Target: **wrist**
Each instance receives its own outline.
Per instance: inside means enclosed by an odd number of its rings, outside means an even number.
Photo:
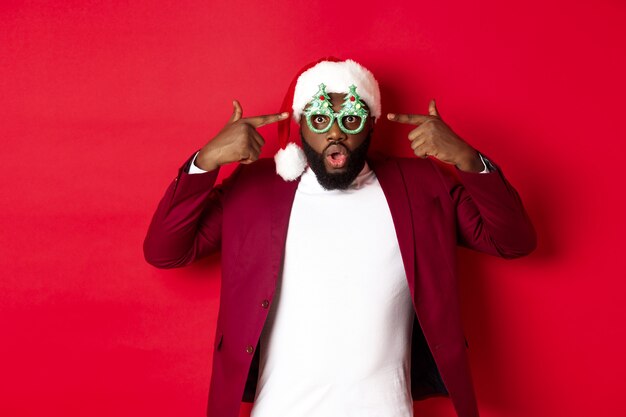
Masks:
[[[201,150],[196,159],[194,163],[197,167],[203,170],[207,171],[211,171],[216,169],[221,165],[217,162],[217,158],[214,158],[211,154],[204,152]]]
[[[485,166],[477,151],[473,149],[471,153],[464,157],[457,163],[455,164],[457,168],[463,171],[468,172],[473,172],[478,173],[484,170]]]

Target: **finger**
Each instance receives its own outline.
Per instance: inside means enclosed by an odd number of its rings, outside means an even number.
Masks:
[[[409,140],[414,141],[420,137],[424,132],[424,130],[419,127],[411,131],[408,136]]]
[[[250,148],[257,156],[260,155],[263,145],[264,141],[260,135],[255,130],[255,134],[250,138],[249,145]]]
[[[239,163],[246,164],[248,164],[255,161],[253,159],[251,156],[251,153],[249,152],[245,152],[247,153],[242,153],[242,155],[239,161]]]
[[[253,139],[249,141],[248,147],[251,153],[252,152],[253,152],[260,155],[262,146],[260,143],[258,143],[256,139]]]
[[[420,115],[400,114],[388,113],[387,118],[392,121],[407,124],[418,125],[427,121],[431,119],[431,116],[427,115]]]
[[[259,154],[259,152],[258,152],[251,147],[243,156],[240,160],[239,162],[241,163],[248,164],[258,160]]]
[[[289,115],[288,111],[283,113],[276,114],[257,116],[251,117],[244,119],[249,124],[256,128],[283,120],[288,119]]]
[[[239,163],[244,164],[249,164],[255,162],[257,159],[251,156],[240,160]]]
[[[242,109],[240,104],[237,100],[233,100],[232,105],[233,103],[233,112],[229,120],[229,123],[233,123],[240,119],[242,116]]]
[[[421,138],[411,142],[411,148],[414,150],[418,147],[422,146],[427,141],[423,138]]]
[[[253,130],[252,135],[252,137],[257,144],[261,147],[265,144],[265,140],[263,138],[256,130],[250,129]]]
[[[429,155],[431,150],[427,145],[423,144],[414,148],[413,148],[415,155],[423,159],[427,158]]]
[[[429,114],[432,116],[440,117],[438,111],[436,107],[436,104],[434,99],[431,99],[430,103],[429,104]]]

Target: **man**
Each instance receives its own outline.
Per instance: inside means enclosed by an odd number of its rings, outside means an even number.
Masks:
[[[367,152],[375,122],[381,116],[380,91],[372,73],[353,61],[328,59],[307,68],[292,83],[282,110],[290,108],[300,128],[302,149],[289,140],[289,112],[244,118],[240,104],[235,100],[233,115],[221,131],[184,164],[158,206],[143,246],[147,261],[161,268],[184,266],[216,250],[222,250],[222,281],[208,409],[209,417],[237,417],[241,401],[254,402],[252,417],[382,416],[387,417],[412,417],[412,401],[433,394],[449,395],[459,417],[478,417],[460,318],[455,251],[457,244],[509,259],[530,253],[535,248],[535,233],[517,193],[495,166],[452,131],[441,118],[433,100],[428,115],[387,114],[388,120],[417,126],[407,135],[417,158],[368,158]],[[280,123],[279,138],[282,148],[272,160],[258,158],[265,141],[255,128],[274,122]],[[214,186],[219,166],[239,161],[239,168],[220,186]],[[435,160],[454,165],[458,178],[444,170]]]

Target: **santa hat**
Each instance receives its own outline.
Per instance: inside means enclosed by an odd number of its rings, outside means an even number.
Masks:
[[[281,108],[281,112],[287,112],[292,111],[293,120],[299,124],[303,110],[318,90],[319,84],[325,83],[327,93],[347,93],[349,86],[354,85],[361,99],[368,105],[370,113],[377,120],[381,113],[380,89],[376,80],[371,72],[353,60],[342,61],[333,57],[327,57],[306,66],[300,70],[290,85]],[[278,137],[280,149],[275,155],[276,171],[284,180],[291,181],[296,179],[305,171],[307,160],[304,151],[294,142],[290,142],[290,118],[278,123]]]

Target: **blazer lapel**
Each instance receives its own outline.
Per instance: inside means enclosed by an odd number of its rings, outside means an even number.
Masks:
[[[270,262],[272,275],[275,284],[282,265],[290,215],[295,195],[300,179],[292,181],[285,181],[278,175],[274,175],[271,190],[272,195],[271,198],[272,204],[271,208],[270,253]]]
[[[412,298],[414,299],[415,265],[415,244],[413,220],[405,182],[397,160],[388,160],[384,161],[368,160],[368,162],[375,173],[387,200],[393,221],[408,282]]]

